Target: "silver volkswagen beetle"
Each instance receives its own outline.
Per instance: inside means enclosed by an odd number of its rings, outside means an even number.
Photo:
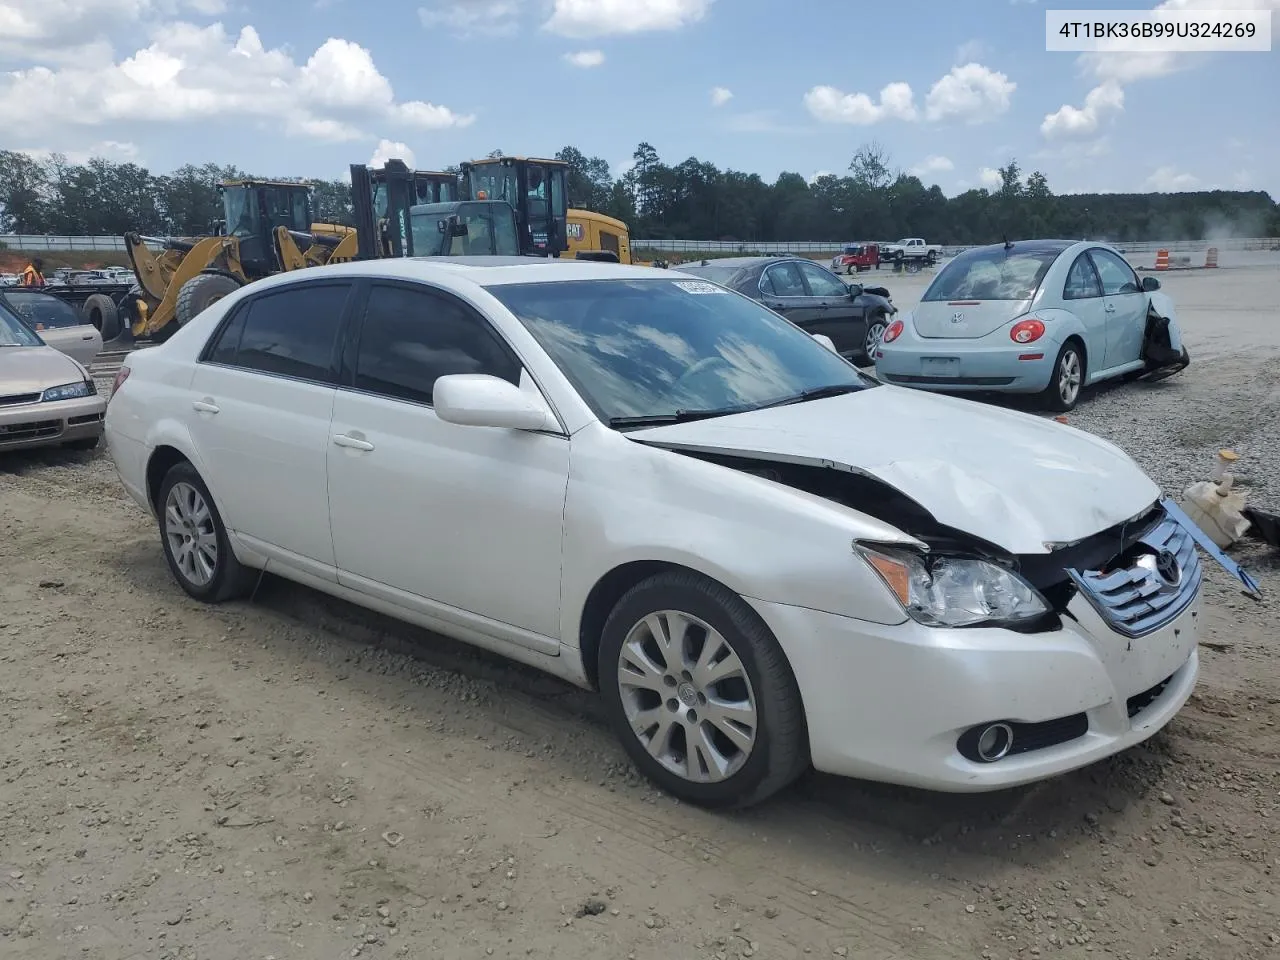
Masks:
[[[1140,278],[1118,251],[1104,243],[1033,239],[969,249],[952,259],[931,282],[918,307],[894,320],[886,329],[874,357],[878,377],[897,385],[941,391],[993,391],[1038,394],[1048,409],[1063,412],[1075,407],[1084,386],[1127,374],[1157,380],[1185,368],[1190,361],[1181,338],[1172,302],[1155,277]]]

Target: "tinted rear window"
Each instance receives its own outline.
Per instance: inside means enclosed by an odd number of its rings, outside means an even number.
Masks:
[[[980,301],[1000,300],[1013,301],[1031,299],[1043,278],[1061,251],[1054,249],[1042,249],[1027,251],[1011,250],[995,247],[969,251],[956,256],[939,274],[922,297],[923,301],[973,300]]]
[[[347,299],[352,289],[350,282],[301,284],[255,297],[236,309],[236,314],[221,332],[209,355],[212,361],[267,373],[320,382],[334,382],[337,339]]]

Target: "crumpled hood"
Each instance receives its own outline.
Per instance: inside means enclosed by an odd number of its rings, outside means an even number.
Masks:
[[[10,346],[0,347],[0,396],[38,393],[48,388],[85,379],[83,368],[74,360],[53,348],[44,345],[28,347],[24,346]]]
[[[886,385],[839,397],[630,432],[629,439],[671,449],[710,452],[846,469],[876,477],[919,503],[939,522],[1019,554],[1045,553],[1047,544],[1075,542],[1142,513],[1162,492],[1122,450],[1101,439],[1050,420],[969,401]]]

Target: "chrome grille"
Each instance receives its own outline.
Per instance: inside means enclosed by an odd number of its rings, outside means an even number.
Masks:
[[[1150,531],[1140,538],[1135,551],[1126,552],[1134,558],[1126,566],[1102,571],[1067,571],[1081,592],[1111,628],[1126,636],[1139,637],[1163,627],[1180,613],[1194,600],[1202,581],[1202,570],[1194,539],[1180,523],[1166,514]],[[1173,584],[1157,571],[1157,558],[1166,553],[1175,559],[1179,575]]]

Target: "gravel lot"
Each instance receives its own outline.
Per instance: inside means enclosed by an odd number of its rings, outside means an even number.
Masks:
[[[1254,604],[1211,570],[1201,687],[1169,729],[1123,756],[1050,783],[994,795],[951,797],[812,776],[762,809],[716,816],[677,804],[637,781],[590,695],[269,577],[253,602],[210,609],[189,601],[169,579],[152,524],[123,495],[105,456],[40,453],[0,459],[0,957],[241,959],[326,957],[785,958],[1275,957],[1280,949],[1278,860],[1280,563],[1260,549],[1243,550],[1268,597]],[[1208,473],[1218,447],[1234,447],[1256,504],[1280,508],[1279,267],[1168,274],[1165,287],[1179,302],[1193,366],[1165,384],[1110,387],[1091,393],[1069,422],[1121,443],[1171,492]],[[880,273],[902,307],[910,306],[924,282]]]

